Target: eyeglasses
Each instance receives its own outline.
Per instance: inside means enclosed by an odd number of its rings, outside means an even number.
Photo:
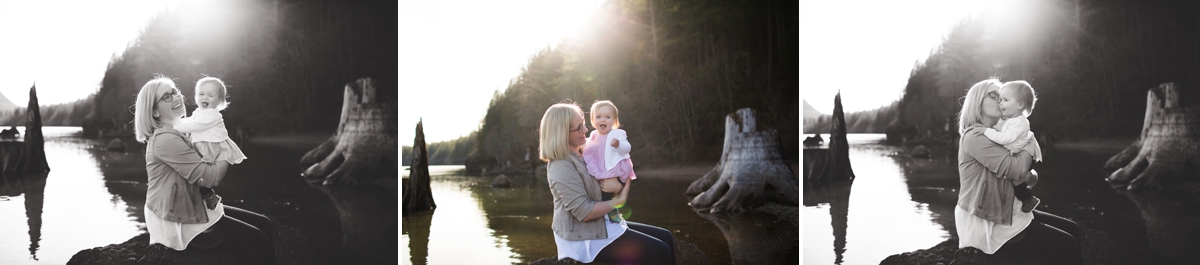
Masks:
[[[172,100],[174,96],[180,95],[179,90],[177,89],[173,89],[173,90],[165,94],[158,100],[163,103],[168,103]]]
[[[995,100],[999,101],[1000,99],[998,93],[994,91],[991,91],[986,94],[987,97],[993,99],[991,100]]]
[[[574,132],[578,131],[582,132],[587,129],[585,125],[586,124],[581,123],[578,127],[569,131],[570,132]]]

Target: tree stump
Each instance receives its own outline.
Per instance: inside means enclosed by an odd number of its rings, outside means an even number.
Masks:
[[[428,154],[423,132],[423,121],[419,121],[416,127],[416,130],[410,166],[411,173],[403,189],[403,203],[402,216],[407,216],[411,214],[435,209],[437,207],[431,194]]]
[[[326,141],[306,154],[298,164],[307,168],[302,175],[312,183],[320,182],[324,185],[353,184],[363,183],[383,177],[398,177],[397,138],[397,109],[396,102],[378,103],[376,97],[376,82],[370,78],[362,78],[345,86],[342,112],[337,132]]]
[[[9,173],[27,173],[32,174],[41,173],[45,173],[50,171],[46,158],[44,147],[44,140],[41,128],[42,124],[35,85],[30,90],[30,94],[26,111],[26,122],[24,138],[23,142],[18,143],[10,142],[0,145],[0,172]]]
[[[780,139],[776,130],[756,131],[756,124],[753,109],[745,108],[726,116],[725,137],[722,158],[714,168],[703,177],[693,182],[685,193],[689,195],[699,194],[689,204],[698,211],[707,211],[713,213],[731,210],[741,213],[745,208],[757,206],[768,200],[776,201],[788,205],[797,205],[799,192],[797,176],[783,160],[781,153]]]
[[[1194,178],[1200,166],[1200,145],[1197,141],[1200,123],[1200,107],[1194,106],[1185,107],[1180,106],[1179,87],[1173,83],[1165,83],[1149,90],[1147,98],[1147,106],[1142,133],[1137,140],[1123,151],[1110,158],[1103,168],[1113,172],[1106,180],[1115,187],[1132,190],[1142,188],[1161,188]]]

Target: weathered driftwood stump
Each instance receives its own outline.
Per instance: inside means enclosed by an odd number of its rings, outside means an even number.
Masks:
[[[722,158],[709,173],[693,182],[685,193],[689,195],[699,194],[689,204],[698,211],[719,212],[731,210],[739,213],[748,207],[755,207],[768,200],[776,201],[788,205],[797,205],[799,192],[797,176],[783,160],[781,154],[780,140],[776,130],[757,131],[753,109],[745,108],[726,116],[725,137]]]
[[[437,207],[432,196],[430,186],[430,179],[427,147],[424,139],[423,128],[423,121],[419,121],[417,125],[410,165],[410,175],[404,183],[402,204],[404,208],[402,210],[402,216],[407,216],[411,214],[435,209]]]
[[[811,167],[810,171],[810,175],[805,176],[806,184],[810,182],[816,184],[825,183],[825,184],[855,179],[855,177],[848,154],[849,150],[846,136],[847,132],[844,115],[839,93],[835,95],[834,109],[832,114],[831,129],[830,136],[828,142],[828,153],[827,157],[817,158],[815,163],[805,165]]]
[[[5,143],[0,147],[0,172],[5,173],[25,173],[29,174],[50,172],[46,158],[43,135],[41,130],[42,124],[36,91],[36,85],[30,88],[30,95],[26,111],[26,130],[24,136],[24,141],[20,143],[11,142]]]
[[[345,90],[342,112],[337,132],[325,142],[307,153],[298,164],[307,168],[302,175],[311,182],[320,182],[324,185],[353,184],[368,182],[377,178],[398,176],[397,137],[397,109],[396,102],[377,102],[375,82],[372,78],[363,78],[346,85]]]
[[[1200,107],[1194,106],[1180,107],[1179,87],[1173,83],[1166,83],[1149,90],[1147,98],[1147,106],[1143,129],[1140,136],[1132,145],[1109,159],[1103,169],[1113,171],[1107,179],[1113,185],[1131,190],[1145,187],[1160,188],[1180,182],[1186,179],[1193,179],[1200,170],[1200,145],[1197,141],[1200,131]]]

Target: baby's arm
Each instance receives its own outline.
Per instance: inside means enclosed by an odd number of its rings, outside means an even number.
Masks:
[[[984,131],[984,135],[990,140],[1001,145],[1007,145],[1019,139],[1029,131],[1029,127],[1027,122],[1020,122],[1024,119],[1011,119],[1007,121],[1002,129],[1004,130],[1000,132],[990,128]]]
[[[182,119],[179,124],[174,125],[175,129],[183,133],[192,133],[211,128],[223,122],[223,119],[220,113],[216,111],[212,111],[198,110],[193,113],[193,116]]]
[[[631,150],[631,145],[627,139],[627,134],[622,130],[620,130],[620,134],[614,136],[611,146],[612,146],[616,149],[618,153],[624,155],[628,154]]]

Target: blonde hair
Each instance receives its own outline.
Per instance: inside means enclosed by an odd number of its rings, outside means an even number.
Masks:
[[[171,79],[158,74],[155,78],[147,82],[141,89],[138,94],[135,102],[134,121],[135,137],[137,141],[143,143],[147,141],[154,131],[162,126],[158,119],[152,116],[155,111],[154,107],[159,99],[157,91],[161,87],[166,86],[175,89],[176,85]]]
[[[611,101],[607,100],[602,100],[594,102],[590,109],[589,118],[593,121],[595,120],[594,116],[600,107],[609,106],[613,111],[613,115],[614,121],[611,129],[620,129],[619,112],[617,108]],[[594,122],[592,122],[594,128]]]
[[[1030,84],[1022,80],[1006,82],[1001,86],[1001,90],[1006,89],[1018,89],[1015,91],[1019,98],[1015,100],[1024,107],[1022,114],[1027,117],[1031,115],[1037,100],[1035,91]]]
[[[213,107],[218,110],[223,110],[227,107],[229,103],[227,100],[227,89],[225,84],[220,79],[213,77],[205,77],[198,80],[195,86],[195,93],[194,100],[197,106],[201,105],[200,104],[199,99],[199,94],[201,93],[201,89],[204,84],[210,83],[214,83],[218,85],[220,94],[216,97],[222,102]]]
[[[570,124],[574,117],[584,115],[581,109],[576,103],[559,103],[553,105],[547,109],[541,120],[539,130],[539,145],[538,149],[540,159],[547,162],[568,157],[572,151],[569,145]]]
[[[1000,86],[1001,82],[994,78],[990,78],[981,81],[973,85],[968,91],[964,99],[961,110],[959,114],[959,122],[958,131],[960,135],[964,133],[968,127],[977,124],[982,124],[981,109],[982,100],[986,97],[987,93],[985,91],[988,87],[993,85]]]

